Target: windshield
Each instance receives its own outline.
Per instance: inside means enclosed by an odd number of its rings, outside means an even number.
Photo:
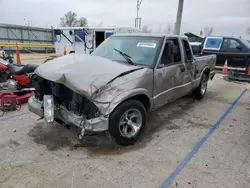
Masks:
[[[132,36],[114,36],[107,39],[95,49],[91,55],[99,56],[102,57],[115,61],[122,61],[122,62],[126,61],[122,55],[116,50],[118,50],[127,55],[131,57],[130,59],[132,60],[133,64],[137,65],[141,65],[152,66],[154,63],[156,57],[157,57],[163,38],[158,37]]]
[[[250,43],[247,41],[243,39],[241,39],[242,43],[248,48],[250,49]]]

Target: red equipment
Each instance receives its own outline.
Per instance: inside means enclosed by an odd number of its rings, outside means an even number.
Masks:
[[[3,114],[7,111],[13,111],[17,110],[17,96],[12,92],[8,92],[4,93],[0,93],[0,111],[2,111],[2,113],[0,113],[0,116],[5,115]]]
[[[0,63],[0,70],[3,71],[7,71],[8,70],[7,65],[6,65],[2,63]]]
[[[15,64],[11,64],[5,61],[1,60],[0,61],[0,82],[6,82],[3,84],[7,86],[4,87],[7,87],[8,90],[19,90],[25,88],[30,88],[32,87],[31,82],[30,74],[32,74],[38,66],[38,65],[33,64],[21,65]]]
[[[13,75],[14,80],[16,80],[20,86],[27,87],[31,82],[31,81],[30,77],[26,74],[18,75],[14,75],[13,73],[12,77]]]
[[[22,91],[20,92],[16,92],[17,98],[16,97],[17,104],[21,104],[19,105],[27,103],[29,98],[34,95],[34,92],[32,91]]]
[[[34,92],[27,91],[13,92],[6,91],[4,92],[0,92],[0,117],[3,116],[6,111],[11,111],[20,110],[21,108],[21,104],[27,103],[29,98],[34,95]]]

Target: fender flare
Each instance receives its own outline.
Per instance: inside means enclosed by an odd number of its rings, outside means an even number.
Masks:
[[[135,88],[137,89],[132,89],[122,93],[118,95],[114,98],[112,100],[108,106],[105,111],[106,116],[107,115],[113,112],[121,103],[125,102],[125,101],[137,96],[141,95],[145,95],[149,100],[149,109],[151,108],[152,104],[152,99],[150,94],[146,89],[142,88]]]

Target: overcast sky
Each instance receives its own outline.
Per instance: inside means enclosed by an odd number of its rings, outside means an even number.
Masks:
[[[90,26],[97,26],[101,21],[103,26],[134,26],[134,19],[136,15],[136,0],[0,0],[0,22],[4,23],[19,24],[24,25],[25,23],[24,19],[32,21],[32,26],[49,27],[52,25],[55,27],[59,25],[61,16],[69,10],[77,12],[79,16],[87,17]],[[185,1],[182,21],[181,32],[193,32],[197,34],[207,26],[214,28],[214,35],[231,35],[234,33],[245,38],[250,38],[250,36],[246,36],[246,28],[250,26],[250,0],[183,0]],[[178,3],[178,0],[143,0],[140,10],[139,15],[142,19],[142,25],[147,25],[152,29],[157,31],[160,26],[163,30],[170,23],[174,28]]]

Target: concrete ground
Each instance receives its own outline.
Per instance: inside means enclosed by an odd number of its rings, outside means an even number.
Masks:
[[[77,136],[78,130],[74,128],[68,129],[57,124],[50,126],[46,125],[42,120],[37,121],[38,117],[29,113],[21,116],[13,117],[19,114],[28,112],[27,106],[23,106],[20,112],[6,113],[0,120],[1,127],[0,132],[0,188],[7,188],[15,187],[22,188],[46,188],[50,187],[71,188],[93,188],[98,187],[113,188],[156,188],[160,186],[208,131],[247,86],[248,85],[224,81],[222,75],[217,75],[209,85],[206,97],[201,101],[196,101],[188,97],[183,98],[152,113],[149,118],[147,127],[139,141],[131,147],[121,147],[114,144],[103,134],[89,137],[83,142],[79,142]],[[250,115],[250,90],[241,99],[229,115],[215,131],[183,170],[177,176],[169,187],[188,188],[212,188],[248,188],[250,183]]]

